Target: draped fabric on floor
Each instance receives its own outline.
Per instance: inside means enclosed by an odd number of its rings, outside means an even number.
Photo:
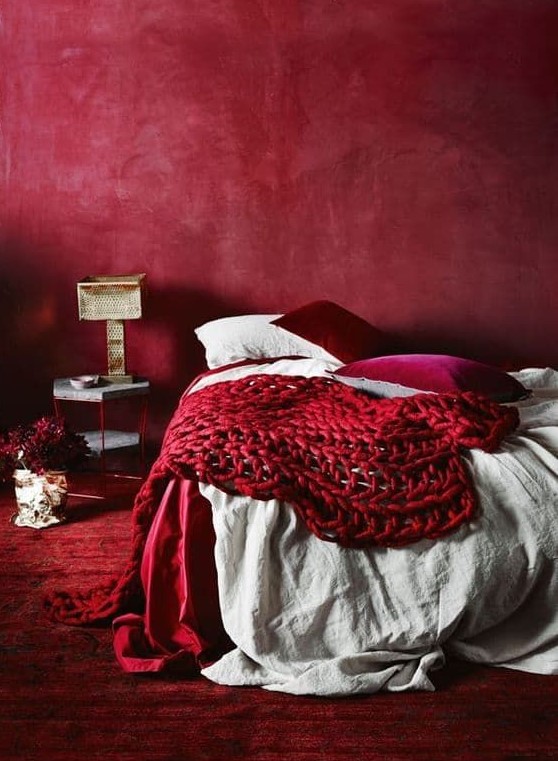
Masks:
[[[130,613],[117,618],[114,622],[116,656],[123,669],[130,672],[166,671],[194,674],[232,647],[222,625],[218,599],[216,570],[213,552],[215,538],[212,522],[210,505],[200,493],[196,482],[176,478],[169,483],[148,536],[141,566],[142,583],[146,594],[146,607],[144,615]]]

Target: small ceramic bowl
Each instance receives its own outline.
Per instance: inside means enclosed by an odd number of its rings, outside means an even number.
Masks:
[[[93,387],[97,385],[99,381],[99,375],[83,375],[70,378],[70,383],[74,389],[84,389]]]

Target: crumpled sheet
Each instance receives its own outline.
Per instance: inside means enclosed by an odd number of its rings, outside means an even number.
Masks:
[[[443,665],[445,652],[471,661],[544,674],[558,674],[558,372],[534,369],[515,374],[526,386],[536,389],[533,397],[517,404],[521,418],[520,428],[492,455],[475,449],[465,453],[479,496],[482,511],[475,523],[434,542],[426,540],[404,548],[347,549],[317,539],[306,530],[289,505],[227,495],[210,486],[200,484],[200,491],[212,505],[219,598],[224,627],[236,647],[201,672],[209,679],[224,685],[257,685],[269,690],[294,694],[337,695],[433,688],[428,672]]]

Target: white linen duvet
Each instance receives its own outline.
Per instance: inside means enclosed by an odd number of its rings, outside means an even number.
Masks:
[[[446,652],[471,661],[544,674],[558,674],[558,372],[548,369],[527,369],[514,374],[534,395],[518,404],[521,424],[495,454],[473,449],[464,453],[476,487],[481,509],[477,520],[443,539],[422,541],[402,548],[346,549],[314,537],[288,504],[227,495],[212,486],[200,484],[200,490],[213,506],[220,605],[225,627],[236,647],[201,673],[215,682],[228,685],[258,685],[267,689],[295,694],[336,695],[433,688],[428,672],[443,665]],[[198,386],[262,372],[320,376],[337,368],[337,363],[318,360],[281,360],[261,366],[237,368],[206,378]]]

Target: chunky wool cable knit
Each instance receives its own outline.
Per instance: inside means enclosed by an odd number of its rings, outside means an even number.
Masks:
[[[218,383],[184,396],[167,430],[160,455],[137,496],[133,513],[133,553],[124,574],[115,585],[81,596],[55,595],[48,604],[52,617],[71,623],[85,623],[106,619],[142,603],[139,570],[147,533],[166,485],[172,476],[194,478],[231,493],[244,495],[263,501],[275,498],[290,503],[311,532],[320,538],[349,548],[375,545],[397,547],[421,540],[443,537],[474,517],[478,508],[475,491],[460,449],[477,447],[491,452],[518,424],[518,412],[473,394],[419,394],[409,397],[377,400],[353,388],[327,378],[269,375],[262,374],[234,381]]]

